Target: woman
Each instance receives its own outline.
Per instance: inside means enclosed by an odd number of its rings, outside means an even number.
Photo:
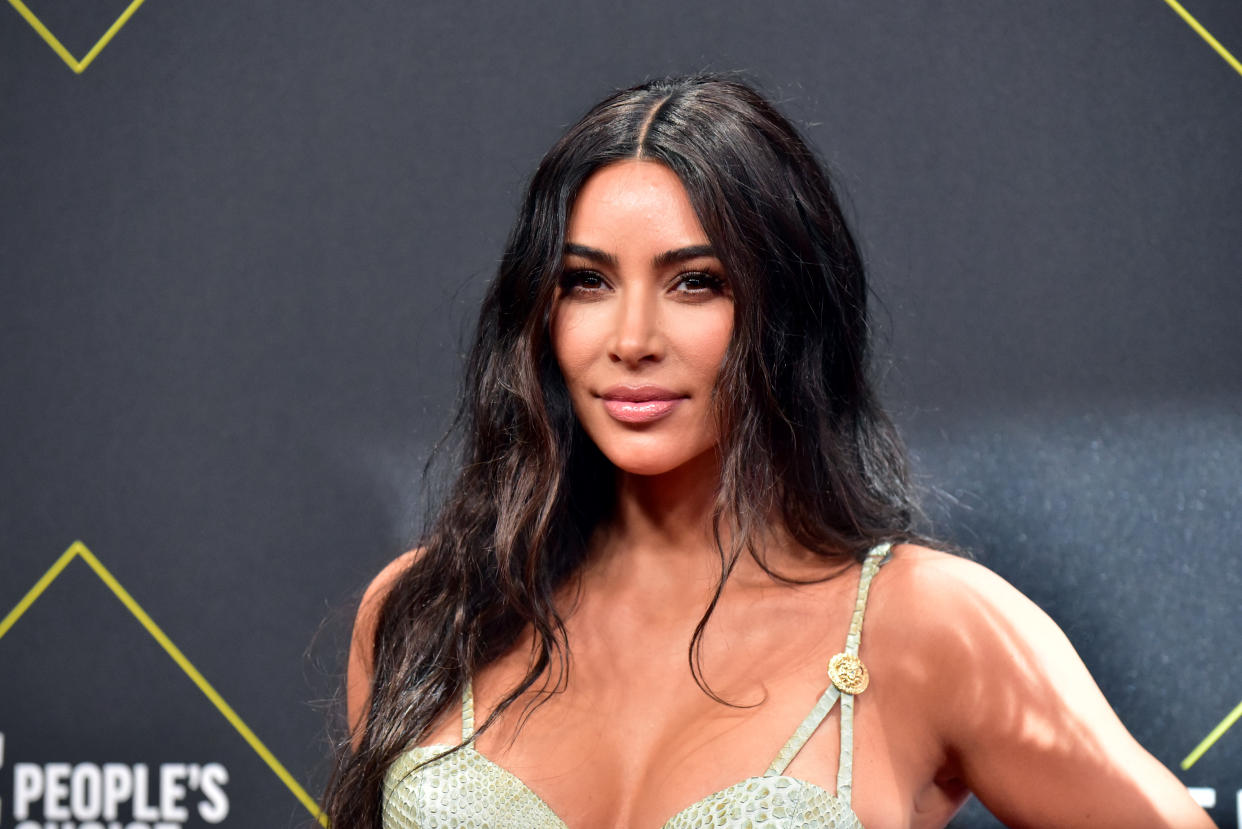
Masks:
[[[1039,826],[1210,826],[1179,783],[1127,734],[1057,626],[1009,585],[982,567],[918,544],[902,447],[867,381],[866,287],[860,257],[824,172],[791,125],[749,87],[716,76],[662,80],[615,94],[595,107],[552,148],[533,177],[497,277],[485,300],[467,375],[461,472],[421,549],[394,562],[372,583],[360,607],[349,665],[348,713],[353,730],[326,799],[334,825],[649,827],[773,825],[944,826],[972,790],[1007,824]]]

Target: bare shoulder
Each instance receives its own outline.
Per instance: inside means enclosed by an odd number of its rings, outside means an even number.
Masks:
[[[1017,589],[978,562],[911,544],[902,544],[877,576],[867,623],[877,653],[876,680],[881,666],[909,692],[902,696],[911,713],[937,734],[952,775],[963,780],[1006,825],[1111,826],[1211,826],[1177,779],[1134,740],[1105,699],[1077,652],[1056,623]]]
[[[360,602],[352,632],[347,672],[347,715],[349,724],[355,735],[356,745],[369,701],[373,672],[373,652],[376,628],[382,607],[395,582],[418,560],[422,553],[420,548],[402,554],[383,568],[366,589]]]
[[[376,576],[367,587],[360,602],[358,618],[370,622],[373,634],[375,616],[394,584],[421,556],[423,551],[420,547],[404,553],[387,564]]]
[[[921,635],[931,637],[930,645],[939,637],[946,646],[961,640],[962,632],[996,632],[999,623],[1014,636],[1032,635],[1038,639],[1058,629],[1047,615],[1015,587],[984,565],[966,558],[915,544],[900,544],[893,548],[888,561],[877,576],[876,604],[885,607],[884,614],[895,623],[919,621],[917,628]]]
[[[882,638],[901,637],[904,652],[916,654],[917,670],[952,698],[939,700],[936,708],[947,731],[960,735],[963,722],[972,719],[1000,688],[1008,703],[1067,695],[1084,704],[1111,712],[1069,640],[1049,615],[1003,578],[976,561],[913,544],[898,545],[876,579],[873,614],[869,612]]]
[[[1003,600],[1021,594],[1003,579],[988,568],[968,558],[912,543],[902,543],[893,547],[885,564],[881,569],[890,590],[917,590],[922,593],[941,590],[947,590],[946,600],[959,601],[970,596]]]

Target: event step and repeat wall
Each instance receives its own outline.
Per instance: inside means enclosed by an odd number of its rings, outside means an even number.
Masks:
[[[1242,586],[1242,63],[1242,7],[1234,0],[1021,3],[799,2],[524,3],[111,0],[7,0],[0,20],[0,826],[33,829],[316,826],[354,603],[374,572],[413,542],[444,475],[423,479],[423,463],[448,424],[470,320],[495,265],[525,177],[560,131],[607,91],[665,73],[740,69],[796,119],[840,180],[875,280],[879,361],[886,399],[910,443],[934,529],[1016,584],[1063,626],[1131,732],[1190,787],[1220,826],[1237,827],[1242,796]],[[975,802],[953,821],[958,828],[997,825]]]

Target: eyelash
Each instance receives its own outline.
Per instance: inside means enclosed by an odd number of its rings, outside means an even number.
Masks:
[[[700,289],[708,291],[714,294],[724,292],[726,284],[724,279],[708,271],[692,271],[678,275],[678,285],[684,285],[688,280],[692,279],[697,280],[702,283]],[[700,292],[696,289],[695,293]]]
[[[594,290],[603,285],[604,280],[601,274],[587,269],[563,270],[559,281],[562,292],[568,294],[577,292],[581,290]],[[590,288],[584,287],[582,283],[586,279],[596,280],[599,284]]]
[[[560,286],[564,294],[593,293],[608,285],[602,274],[588,269],[571,269],[562,272],[560,279]],[[696,270],[678,274],[675,285],[678,289],[693,280],[701,283],[698,287],[678,292],[693,296],[707,294],[717,295],[725,292],[726,280],[708,271]],[[596,284],[589,287],[584,286],[583,282],[588,279],[594,280]]]

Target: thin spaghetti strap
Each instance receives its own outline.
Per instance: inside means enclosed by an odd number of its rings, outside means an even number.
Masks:
[[[763,775],[768,777],[782,775],[790,763],[817,729],[841,695],[835,685],[830,684],[811,711],[794,733],[778,753]]]
[[[852,681],[853,692],[843,691],[841,699],[841,720],[840,753],[836,794],[846,805],[850,805],[852,790],[853,730],[854,698],[866,688],[870,678],[858,657],[862,625],[871,581],[891,549],[892,543],[888,542],[875,547],[864,561],[855,608],[846,642],[845,661],[853,663],[844,681],[830,670],[834,683]],[[834,657],[833,664],[838,660]]]
[[[807,716],[774,759],[764,776],[780,776],[826,717],[839,697],[842,702],[842,751],[838,779],[838,795],[848,803],[852,779],[852,731],[853,693],[843,692],[829,668],[833,680]],[[858,595],[847,638],[845,653],[856,658],[860,640],[861,625],[870,583],[877,569],[887,554],[891,544],[885,543],[872,549],[865,558],[859,582]]]
[[[468,742],[472,739],[474,731],[474,705],[472,685],[472,681],[468,678],[462,692],[462,743]]]

